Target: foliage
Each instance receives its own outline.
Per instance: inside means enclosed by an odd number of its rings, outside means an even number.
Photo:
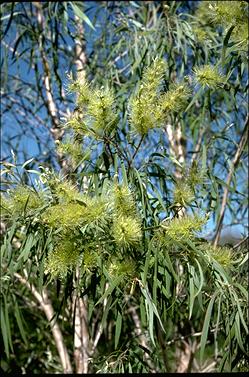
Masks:
[[[58,171],[50,153],[45,166],[36,167],[31,160],[19,166],[16,160],[3,162],[3,194],[1,198],[2,217],[8,228],[2,237],[1,260],[1,345],[5,352],[0,367],[6,372],[62,372],[55,342],[30,289],[24,281],[31,283],[40,294],[46,288],[55,311],[54,320],[60,325],[69,355],[73,359],[73,336],[76,314],[73,296],[77,293],[88,300],[87,325],[89,333],[90,373],[175,372],[187,345],[192,353],[187,371],[203,371],[211,366],[216,371],[239,371],[248,366],[248,335],[247,256],[245,247],[214,246],[201,236],[208,221],[218,221],[225,180],[237,150],[246,116],[247,72],[245,64],[247,36],[238,32],[245,26],[246,3],[238,2],[227,12],[227,2],[202,3],[174,2],[140,2],[100,3],[93,7],[91,17],[81,13],[78,2],[43,3],[46,39],[38,42],[38,26],[33,3],[27,13],[28,27],[23,27],[25,5],[3,6],[5,20],[13,23],[17,36],[12,59],[28,59],[30,65],[34,64],[39,83],[37,46],[47,54],[51,67],[53,87],[61,106],[75,103],[75,109],[63,122],[64,136],[56,140],[56,151],[71,168],[70,172]],[[86,35],[90,39],[94,54],[89,53],[86,71],[87,76],[70,77],[67,99],[61,94],[60,71],[64,69],[65,54],[58,68],[61,49],[63,35],[71,36],[75,26],[72,10],[89,25]],[[246,161],[244,150],[229,189],[228,209],[231,220],[246,225]],[[91,29],[101,23],[97,38],[91,37]],[[28,45],[28,50],[20,50],[22,43]],[[36,96],[42,102],[42,88]],[[69,55],[68,66],[73,63],[73,56]],[[37,161],[40,165],[45,160],[42,156]],[[5,82],[7,94],[10,82]]]

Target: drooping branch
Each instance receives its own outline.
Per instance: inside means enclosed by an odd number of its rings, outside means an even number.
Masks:
[[[248,133],[249,115],[247,115],[242,134],[233,160],[231,164],[230,168],[226,181],[226,185],[224,189],[223,195],[220,212],[218,219],[216,231],[213,244],[216,247],[218,243],[220,238],[223,221],[228,198],[229,191],[229,187],[235,170],[239,162],[242,153],[244,149],[248,139]]]

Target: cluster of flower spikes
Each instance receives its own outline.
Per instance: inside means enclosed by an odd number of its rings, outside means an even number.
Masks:
[[[135,202],[131,192],[127,186],[115,183],[112,192],[103,190],[103,195],[99,197],[91,197],[78,191],[76,187],[69,182],[54,179],[49,182],[53,197],[53,200],[50,205],[42,214],[42,221],[45,226],[53,230],[56,235],[54,238],[54,248],[48,254],[45,265],[45,271],[53,277],[58,276],[62,278],[70,271],[78,265],[82,264],[83,268],[89,270],[97,265],[97,259],[95,254],[101,253],[102,258],[107,259],[106,264],[110,276],[117,276],[129,277],[134,276],[136,269],[135,263],[130,256],[128,252],[129,248],[134,248],[139,245],[142,237],[141,223],[137,214]],[[97,228],[102,228],[101,236],[105,238],[106,244],[100,246]],[[108,244],[111,238],[116,246],[112,254],[108,253]],[[90,231],[87,238],[86,233],[82,234],[79,230],[89,226]]]
[[[39,193],[30,187],[20,184],[14,188],[9,191],[7,196],[1,195],[1,207],[4,213],[14,215],[30,214],[40,208],[45,204],[45,198],[43,193]]]
[[[138,215],[135,202],[131,191],[127,185],[115,182],[112,191],[112,203],[113,219],[112,234],[117,250],[116,256],[110,259],[108,270],[109,274],[114,278],[120,276],[124,277],[124,281],[135,276],[136,272],[136,261],[131,256],[129,252],[130,249],[139,247],[142,237],[142,231],[141,222]]]
[[[79,78],[69,84],[69,91],[76,93],[76,108],[64,126],[65,129],[68,129],[73,132],[73,140],[72,137],[70,139],[58,144],[57,148],[59,153],[70,155],[73,161],[77,164],[84,156],[82,149],[82,141],[84,136],[92,137],[97,140],[102,140],[106,135],[110,138],[111,133],[115,130],[118,122],[118,116],[115,107],[115,99],[113,91],[108,86],[99,88],[93,88],[84,80]]]
[[[54,240],[55,246],[48,254],[45,265],[45,271],[51,274],[52,277],[59,276],[62,278],[71,270],[77,266],[83,260],[84,264],[84,253],[86,240],[79,230],[84,227],[91,227],[96,230],[100,224],[107,229],[109,215],[107,201],[103,196],[93,197],[80,193],[74,185],[67,181],[62,181],[55,179],[48,182],[53,196],[53,200],[48,208],[42,213],[42,221],[45,226],[53,230],[56,236]],[[98,238],[99,232],[95,231],[95,237]],[[88,262],[90,257],[86,255]]]
[[[129,121],[134,131],[142,136],[146,135],[150,129],[159,127],[163,124],[169,113],[183,110],[190,95],[190,91],[186,84],[186,83],[173,84],[169,91],[163,94],[161,92],[162,81],[165,75],[167,68],[165,61],[162,59],[156,58],[152,64],[152,65],[147,68],[144,73],[136,94],[131,99],[129,105]]]
[[[86,157],[83,151],[82,145],[83,138],[87,136],[96,140],[102,140],[109,139],[117,129],[119,118],[115,105],[115,98],[113,90],[108,87],[94,88],[84,79],[79,79],[69,84],[69,91],[76,93],[76,109],[65,125],[64,128],[73,133],[73,137],[58,144],[57,148],[60,154],[68,154],[76,165]],[[134,133],[143,136],[147,135],[149,130],[162,127],[171,114],[175,114],[185,110],[191,95],[191,89],[187,83],[188,79],[186,76],[183,81],[178,83],[171,83],[167,91],[163,92],[162,84],[167,71],[167,66],[165,61],[159,58],[155,58],[152,64],[145,69],[141,81],[132,96],[128,104],[129,123]],[[220,85],[224,82],[224,77],[219,71],[217,67],[207,65],[203,67],[195,67],[194,72],[194,81],[203,86],[216,87]]]
[[[114,200],[114,223],[113,230],[114,238],[117,244],[124,247],[135,245],[140,242],[142,236],[141,229],[141,224],[138,218],[135,203],[131,193],[128,187],[124,185],[115,184],[113,192]]]
[[[223,268],[228,269],[229,269],[233,266],[234,262],[234,254],[231,248],[224,246],[218,246],[214,247],[211,243],[206,242],[200,245],[199,244],[199,248],[207,257],[208,260],[212,265],[213,261],[214,261],[220,264]]]
[[[184,241],[196,237],[196,232],[200,231],[202,227],[206,222],[206,218],[198,215],[186,215],[177,219],[177,217],[170,219],[172,220],[163,221],[161,225],[161,229],[156,233],[156,237],[160,242],[162,246],[168,246],[172,244],[172,243],[176,243]]]
[[[139,135],[146,136],[150,129],[158,128],[164,125],[170,114],[175,113],[183,112],[187,105],[192,92],[190,87],[187,84],[188,78],[186,77],[182,82],[176,83],[172,83],[166,92],[162,92],[162,81],[165,76],[167,69],[166,63],[162,59],[156,58],[151,65],[145,71],[137,91],[131,98],[129,105],[129,121],[132,128]],[[204,87],[209,87],[214,88],[218,87],[224,83],[225,79],[224,75],[221,74],[218,67],[210,65],[206,65],[202,67],[196,67],[193,69],[194,77],[194,82]]]
[[[203,87],[207,87],[212,88],[214,89],[219,87],[225,83],[226,77],[222,74],[220,72],[218,66],[205,65],[201,67],[194,67],[193,71],[195,75],[195,81]]]
[[[181,179],[176,181],[174,189],[174,193],[173,204],[174,207],[185,207],[185,208],[189,205],[195,200],[196,196],[196,186],[202,186],[205,182],[206,172],[198,167],[198,162],[194,161],[193,162],[190,168],[183,168],[183,173]]]

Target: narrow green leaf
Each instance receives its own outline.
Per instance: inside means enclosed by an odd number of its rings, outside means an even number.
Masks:
[[[28,164],[34,160],[34,158],[32,158],[23,163],[22,168],[25,168]]]
[[[148,302],[149,310],[149,316],[148,320],[149,324],[149,332],[151,340],[154,346],[155,346],[154,333],[153,334],[154,320],[154,312],[153,307],[151,303],[152,302]]]
[[[243,295],[247,303],[248,299],[248,291],[239,283],[234,283],[234,287],[237,287]]]
[[[33,169],[26,169],[26,172],[38,175],[40,175],[40,172]]]
[[[166,298],[170,298],[172,295],[171,287],[172,283],[172,278],[171,276],[165,268],[164,276],[165,278],[165,287],[163,287],[162,292],[165,294]]]
[[[170,257],[167,251],[166,250],[164,254],[165,258],[166,266],[170,272],[171,272],[173,276],[177,283],[178,282],[179,284],[179,278],[174,270],[174,269],[171,262]]]
[[[41,261],[39,263],[39,268],[38,285],[38,291],[41,292],[43,288],[44,269],[44,263],[46,259],[46,255],[44,252],[44,254]]]
[[[122,280],[123,278],[124,277],[120,276],[118,277],[112,281],[112,283],[105,292],[102,296],[97,302],[95,305],[95,306],[102,302],[103,302],[103,300],[109,296],[119,284]]]
[[[22,39],[25,35],[26,33],[27,35],[27,31],[25,28],[24,32],[21,33],[17,39],[15,43],[14,47],[12,51],[12,59],[14,59],[17,48],[19,44],[22,40]]]
[[[142,275],[142,280],[143,284],[145,284],[147,280],[148,270],[150,261],[151,251],[150,247],[151,243],[149,243],[148,248],[148,250],[146,256],[144,267],[144,271]]]
[[[171,161],[182,169],[182,165],[174,156],[170,156],[169,158]]]
[[[141,300],[140,305],[140,313],[141,321],[143,326],[146,326],[146,316],[144,302],[145,301]]]
[[[157,317],[161,326],[162,329],[165,333],[165,330],[161,321],[159,314],[155,305],[152,299],[147,287],[143,287],[142,284],[139,284],[141,290],[145,298],[147,303],[149,306],[149,310],[152,309],[154,313]]]
[[[189,279],[189,319],[191,319],[192,313],[194,302],[195,297],[194,282],[193,278],[190,274]]]
[[[204,353],[208,335],[209,328],[211,317],[211,315],[213,307],[217,293],[215,293],[211,299],[208,306],[205,316],[202,332],[200,344],[200,356],[201,364],[203,361]]]
[[[132,367],[129,361],[128,368],[129,373],[133,373]]]
[[[7,331],[6,325],[5,318],[3,310],[3,308],[1,305],[1,312],[0,310],[1,316],[0,315],[1,322],[1,331],[3,339],[4,344],[4,348],[7,358],[9,358],[9,345]]]
[[[115,348],[116,350],[118,345],[121,332],[122,324],[122,316],[120,312],[118,312],[117,319],[116,318],[115,334]]]
[[[23,323],[17,301],[16,300],[15,306],[15,310],[14,312],[15,316],[20,332],[22,338],[26,345],[28,344],[26,335],[24,330]]]
[[[248,327],[245,321],[240,304],[240,303],[239,299],[237,295],[234,291],[229,289],[232,301],[234,297],[234,302],[236,303],[238,311],[239,317],[240,315],[241,322],[247,334],[248,334]]]
[[[224,283],[228,284],[230,283],[228,279],[229,279],[229,277],[226,273],[224,269],[217,261],[213,260],[212,263],[212,264],[216,271],[215,272],[215,273],[218,279],[220,277],[222,278]]]
[[[14,10],[15,2],[12,2],[11,9],[11,13],[5,16],[6,17],[1,17],[1,21],[2,21],[6,18],[9,18],[6,28],[4,31],[2,39],[3,38],[6,36],[9,29],[10,28],[13,17],[14,16],[21,13],[22,12],[15,12],[14,14]]]
[[[101,327],[104,328],[106,327],[106,322],[108,314],[110,310],[110,307],[112,302],[112,298],[110,295],[110,298],[109,296],[104,310],[101,322]]]
[[[235,316],[235,336],[238,342],[239,346],[244,353],[246,353],[243,343],[241,335],[240,326],[240,319],[238,311]]]
[[[195,259],[195,263],[196,261],[199,271],[200,275],[200,279],[198,283],[199,283],[199,287],[197,287],[198,289],[196,293],[195,292],[195,297],[198,296],[202,289],[204,282],[204,277],[202,269],[200,264],[196,258]]]
[[[18,261],[22,259],[23,259],[24,262],[28,259],[30,251],[34,244],[36,243],[35,238],[33,234],[29,234],[26,240],[24,247],[17,260]]]
[[[8,304],[6,298],[5,294],[4,296],[4,302],[5,316],[5,320],[7,335],[9,344],[12,352],[14,352],[12,341],[10,325],[9,316]]]
[[[125,166],[123,162],[120,163],[121,167],[122,175],[124,185],[128,186],[128,180]]]
[[[203,144],[202,151],[202,158],[201,173],[203,174],[206,170],[207,153],[207,151],[206,146],[207,145]]]
[[[223,66],[225,62],[226,52],[229,40],[233,30],[235,27],[235,25],[232,25],[228,30],[224,39],[223,44],[221,56],[221,65]]]
[[[96,30],[89,18],[88,18],[84,12],[82,12],[80,8],[72,2],[70,2],[71,5],[76,16],[80,18],[82,20],[86,22],[90,27],[91,28],[95,31]]]
[[[247,253],[239,265],[239,267],[246,263],[247,262],[249,258],[249,254]]]
[[[157,277],[158,261],[158,254],[157,252],[153,255],[155,255],[154,268],[153,285],[153,301],[156,302],[157,302],[157,286],[158,288],[157,283],[158,281]]]

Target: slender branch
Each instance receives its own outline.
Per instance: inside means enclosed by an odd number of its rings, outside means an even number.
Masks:
[[[212,362],[203,369],[199,371],[202,373],[209,373],[215,371],[215,368],[217,364],[217,361],[214,361]]]
[[[234,251],[236,249],[246,242],[247,242],[249,237],[247,236],[233,246]]]
[[[52,304],[48,296],[48,291],[44,288],[41,295],[32,284],[29,283],[26,278],[15,272],[14,275],[19,281],[22,284],[31,292],[38,302],[41,308],[44,312],[50,324],[53,336],[63,369],[64,374],[69,374],[73,373],[72,368],[70,361],[69,355],[63,340],[63,336],[57,321],[56,320],[52,326],[52,320],[55,314],[53,308]]]
[[[112,139],[108,137],[105,134],[103,138],[104,140],[104,141],[108,143],[113,144],[114,148],[115,147],[120,158],[122,158],[128,162],[129,164],[129,162],[126,156],[120,148],[118,144]]]
[[[129,171],[137,154],[144,139],[144,135],[143,135],[140,140],[135,150],[133,155],[132,155],[131,159],[128,163],[127,176],[129,173]]]
[[[247,115],[245,122],[243,131],[233,160],[230,169],[229,173],[226,180],[226,185],[224,189],[222,202],[221,204],[221,208],[219,216],[215,235],[213,245],[214,243],[214,247],[216,247],[219,241],[221,233],[222,225],[228,198],[229,191],[229,187],[235,170],[239,162],[240,158],[241,155],[244,149],[248,139],[248,131],[249,119],[249,115]]]
[[[138,152],[144,138],[144,135],[143,135],[140,140],[138,146],[137,146],[135,151],[132,157],[131,162],[132,163],[134,159]]]

